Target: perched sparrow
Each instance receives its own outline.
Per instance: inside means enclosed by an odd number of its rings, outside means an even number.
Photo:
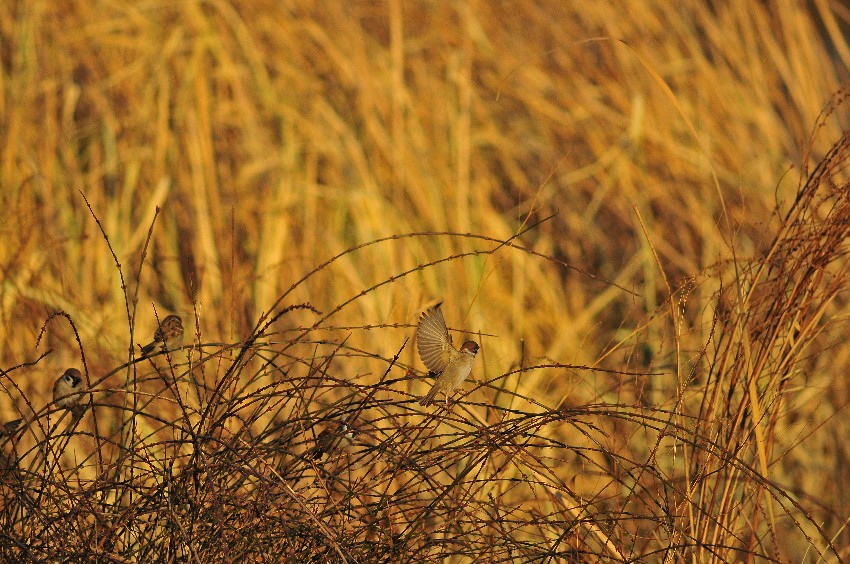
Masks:
[[[83,380],[80,371],[75,368],[69,368],[55,381],[53,388],[53,401],[56,407],[69,409],[75,417],[80,417],[85,412],[85,405],[80,405],[83,399]]]
[[[448,406],[448,396],[470,375],[475,357],[479,349],[479,345],[473,341],[465,341],[458,352],[454,347],[447,329],[443,315],[440,309],[441,303],[422,314],[417,330],[417,347],[420,357],[427,368],[438,377],[428,393],[420,399],[419,404],[423,406],[429,405],[434,399],[438,392],[443,392],[446,397],[446,402]]]
[[[308,451],[307,455],[315,460],[320,459],[324,454],[329,453],[341,444],[345,445],[349,444],[353,441],[354,433],[352,428],[347,422],[333,421],[316,437],[315,445]]]
[[[179,347],[183,343],[184,332],[182,324],[182,319],[176,315],[168,315],[161,323],[155,332],[153,342],[141,348],[142,355],[146,356],[155,350],[158,344],[165,350],[173,350]]]
[[[21,425],[25,423],[24,419],[20,418],[5,423],[0,426],[0,438],[13,435],[21,426]]]

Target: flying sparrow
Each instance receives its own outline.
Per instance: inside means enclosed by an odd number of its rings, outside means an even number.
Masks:
[[[453,347],[440,306],[441,302],[423,313],[420,319],[417,330],[417,348],[421,359],[432,374],[438,375],[436,381],[426,395],[420,399],[419,405],[426,406],[432,403],[438,392],[443,392],[446,397],[446,406],[450,394],[470,375],[475,357],[479,349],[479,345],[473,341],[465,341],[459,351]]]
[[[155,350],[158,344],[165,350],[171,351],[179,347],[183,343],[184,332],[182,324],[182,319],[176,315],[168,315],[161,323],[155,332],[153,342],[141,348],[142,355],[146,356]]]
[[[83,397],[83,381],[82,376],[79,370],[75,368],[69,368],[55,381],[53,388],[53,402],[56,407],[69,409],[75,418],[81,417],[87,407],[81,404]]]

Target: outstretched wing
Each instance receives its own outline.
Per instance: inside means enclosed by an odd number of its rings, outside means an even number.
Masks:
[[[432,372],[439,373],[444,370],[449,361],[451,353],[454,349],[440,308],[441,303],[422,314],[417,330],[417,347],[420,357],[427,368]]]

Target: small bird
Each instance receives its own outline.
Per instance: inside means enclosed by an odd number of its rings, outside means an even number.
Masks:
[[[71,411],[75,418],[81,417],[87,407],[81,404],[83,397],[83,381],[82,376],[79,370],[75,368],[69,368],[55,381],[53,388],[53,403],[59,408],[65,408]]]
[[[321,459],[323,455],[331,452],[338,447],[350,445],[353,441],[354,436],[354,432],[348,421],[331,421],[327,427],[317,436],[313,447],[306,454],[314,460]]]
[[[165,350],[170,351],[180,347],[183,341],[184,331],[181,318],[177,315],[168,315],[161,323],[155,332],[153,342],[141,348],[142,356],[147,356],[156,349],[158,344]]]
[[[440,302],[432,308],[423,313],[420,319],[417,330],[417,347],[420,357],[425,365],[433,375],[437,375],[436,381],[426,395],[420,399],[419,405],[426,406],[432,403],[438,392],[443,392],[446,397],[446,405],[448,406],[449,395],[470,375],[475,357],[479,349],[479,345],[473,341],[465,341],[459,350],[454,348],[440,307]]]
[[[13,435],[26,421],[22,417],[5,423],[0,426],[0,438]]]

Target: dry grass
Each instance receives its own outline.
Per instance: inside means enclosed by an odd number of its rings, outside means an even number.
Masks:
[[[849,11],[838,2],[674,4],[660,2],[442,3],[387,1],[325,5],[271,2],[11,2],[0,5],[0,387],[0,421],[27,420],[1,437],[0,558],[12,561],[576,561],[840,561],[850,557],[850,449],[847,318],[850,134],[846,133]],[[410,339],[418,310],[440,296],[449,325],[483,343],[474,375],[451,404],[422,409],[415,401],[428,387]],[[48,405],[52,382],[68,365],[81,368],[92,391],[91,408],[79,422]],[[193,346],[147,360],[131,352],[150,338],[157,319],[175,311],[193,331]],[[316,440],[342,421],[356,429],[352,442]]]

